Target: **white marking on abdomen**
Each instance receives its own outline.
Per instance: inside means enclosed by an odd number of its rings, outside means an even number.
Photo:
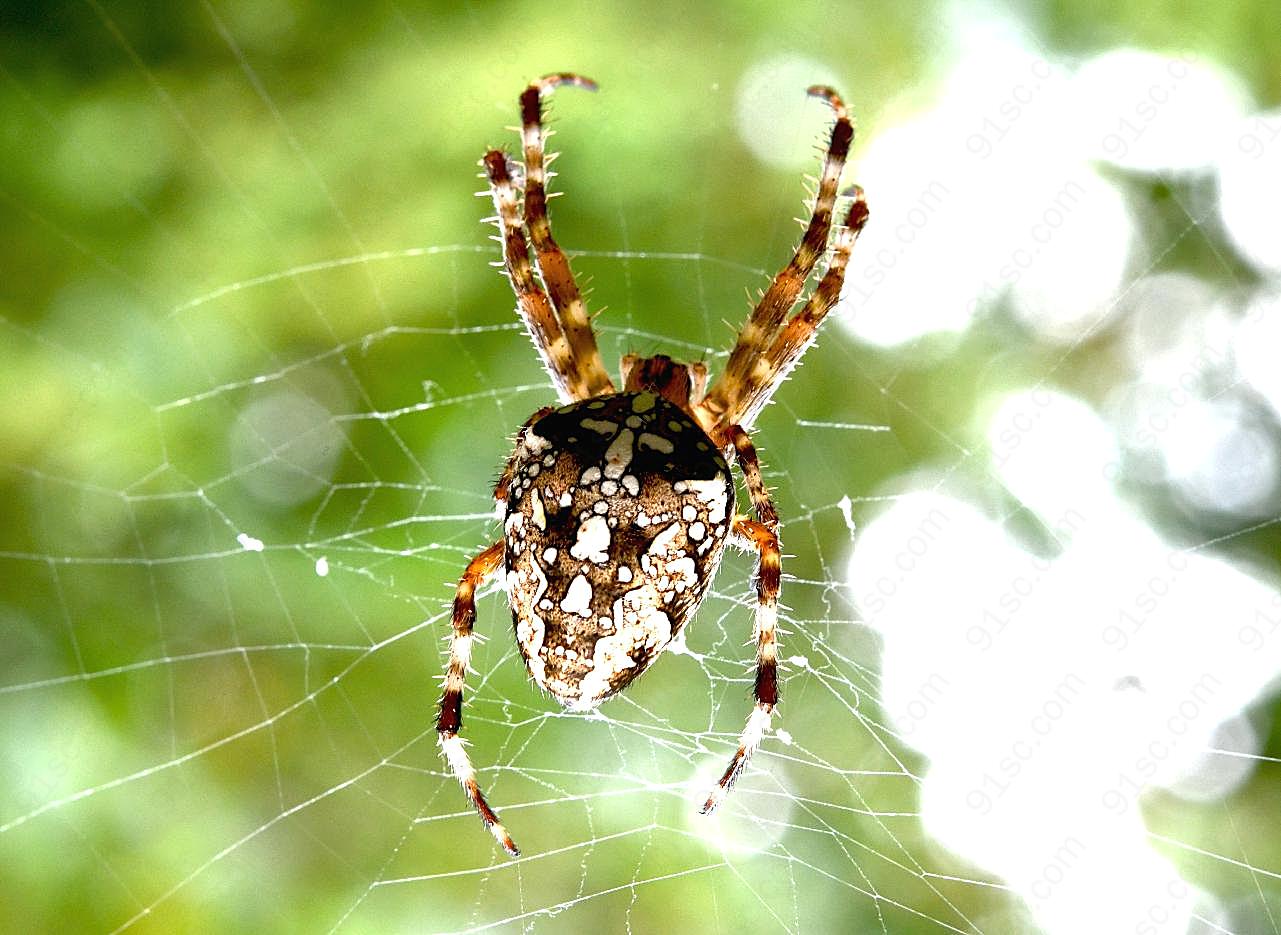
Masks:
[[[642,433],[638,440],[640,445],[667,454],[674,452],[674,446],[671,441],[658,435],[651,433]]]
[[[618,480],[631,462],[633,456],[634,434],[630,429],[624,429],[611,443],[605,454],[606,465],[603,474],[608,478]]]
[[[546,517],[543,502],[537,489],[531,490],[532,521],[538,529],[546,531]]]
[[[686,482],[688,488],[703,502],[707,504],[709,512],[708,521],[714,524],[722,522],[726,518],[727,500],[727,491],[724,476],[718,474],[715,478],[708,480],[690,480]]]
[[[560,609],[566,613],[574,613],[586,618],[591,616],[590,605],[593,595],[593,590],[590,583],[584,575],[579,574],[571,582],[564,598],[560,603]]]
[[[612,538],[607,521],[603,516],[593,515],[584,520],[578,530],[576,541],[570,549],[571,556],[581,561],[591,561],[598,564],[606,562]]]

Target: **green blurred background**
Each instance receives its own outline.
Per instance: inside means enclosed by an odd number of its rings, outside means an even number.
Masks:
[[[731,555],[682,655],[672,655],[597,718],[561,716],[524,681],[500,594],[482,601],[466,733],[491,796],[528,856],[514,865],[496,851],[438,761],[432,725],[452,584],[468,557],[494,537],[488,491],[515,427],[553,396],[497,274],[476,161],[487,146],[514,144],[517,93],[532,76],[569,68],[596,78],[600,94],[560,91],[553,102],[557,235],[590,285],[608,366],[629,349],[720,363],[752,291],[787,258],[825,113],[801,97],[778,131],[803,159],[760,160],[738,131],[737,94],[755,65],[777,60],[841,87],[860,118],[851,181],[866,140],[943,93],[945,48],[962,12],[941,4],[436,4],[215,2],[187,7],[91,0],[86,4],[6,4],[0,14],[0,634],[3,786],[0,802],[0,928],[17,931],[396,931],[512,930],[1033,931],[1028,910],[985,871],[931,842],[918,820],[920,759],[877,713],[877,646],[842,580],[852,537],[889,481],[933,465],[970,479],[999,513],[1014,509],[965,457],[985,444],[980,414],[987,394],[1041,379],[1101,398],[1114,352],[1106,337],[1069,357],[994,307],[965,333],[879,349],[832,325],[757,425],[788,535],[787,652],[784,722],[794,746],[773,742],[711,831],[694,813],[700,783],[719,769],[747,712],[751,562]],[[1197,53],[1232,70],[1261,109],[1281,98],[1280,41],[1265,0],[1202,9],[1140,2],[1007,6],[984,14],[1025,28],[1046,54],[1071,61],[1120,45]],[[1146,815],[1152,827],[1231,860],[1178,857],[1185,875],[1227,901],[1281,911],[1281,841],[1265,821],[1218,836],[1212,814],[1172,799]],[[1202,192],[1203,180],[1115,171],[1144,233],[1162,242],[1171,191]],[[1234,287],[1261,277],[1212,229],[1161,260]],[[1158,525],[1198,543],[1224,531],[1139,484],[1134,492]],[[1223,545],[1275,572],[1275,525]],[[1278,804],[1267,766],[1236,795]]]

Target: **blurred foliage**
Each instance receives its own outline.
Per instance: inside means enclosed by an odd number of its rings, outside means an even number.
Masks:
[[[798,173],[758,163],[734,130],[734,88],[750,63],[781,54],[816,61],[836,73],[868,134],[931,92],[948,11],[940,4],[620,4],[215,2],[191,7],[93,0],[87,3],[6,4],[0,16],[0,395],[0,560],[3,679],[6,734],[0,824],[31,816],[0,835],[0,929],[110,931],[154,903],[139,931],[328,930],[350,911],[352,929],[453,929],[557,906],[622,881],[622,893],[585,902],[547,928],[728,928],[743,915],[771,915],[778,927],[935,932],[967,915],[988,931],[1018,930],[1024,916],[995,889],[919,879],[901,869],[907,853],[971,879],[980,872],[934,850],[917,822],[859,819],[800,858],[807,867],[846,866],[855,839],[862,878],[778,883],[779,863],[745,861],[724,874],[722,853],[687,829],[689,804],[667,789],[584,810],[569,802],[610,778],[571,773],[672,755],[643,735],[539,717],[547,705],[523,684],[500,599],[486,602],[470,735],[481,763],[506,762],[519,751],[529,771],[494,783],[497,802],[566,800],[509,812],[531,849],[552,855],[517,876],[505,870],[438,764],[430,725],[444,623],[435,622],[464,561],[490,534],[488,488],[515,426],[552,396],[496,273],[476,161],[487,145],[512,145],[516,94],[531,76],[568,67],[598,79],[600,94],[556,94],[557,232],[592,285],[607,362],[629,349],[688,357],[727,347],[744,299],[785,258],[796,234]],[[832,582],[849,544],[837,503],[980,443],[977,395],[1045,370],[1046,350],[997,319],[989,329],[903,355],[859,347],[833,327],[758,425],[784,517],[797,517],[789,571],[802,581]],[[1281,99],[1271,4],[1246,0],[1213,9],[1138,2],[1032,5],[1020,10],[1048,51],[1075,55],[1119,44],[1195,48],[1232,66],[1263,104]],[[733,730],[745,708],[739,663],[720,665],[713,699],[702,667],[669,658],[618,707],[663,729]],[[266,504],[248,481],[275,452],[288,459],[296,439],[234,438],[252,404],[302,399],[336,415],[310,437],[336,466],[299,499]],[[843,708],[820,684],[789,680],[790,730],[864,770],[904,768],[868,726],[821,737]],[[733,557],[708,608],[699,651],[742,662],[748,561]],[[847,636],[852,608],[826,587],[795,587],[790,612],[871,672],[876,649]],[[864,798],[884,811],[915,812],[914,788],[860,776]],[[845,781],[798,763],[791,776],[809,796],[853,803]],[[888,425],[888,434],[802,432],[796,419]],[[624,840],[555,857],[555,848],[619,832]],[[1063,383],[1090,385],[1089,361],[1064,368]],[[1276,815],[1275,790],[1253,787],[1261,814]],[[1271,833],[1251,858],[1281,865]],[[1140,179],[1133,197],[1157,204],[1159,187]],[[373,882],[420,874],[423,884],[369,888]],[[63,798],[135,775],[80,802]],[[262,539],[266,552],[243,550],[238,533]],[[599,766],[572,757],[608,748]],[[654,775],[680,774],[676,755]],[[1215,881],[1239,892],[1241,875]]]

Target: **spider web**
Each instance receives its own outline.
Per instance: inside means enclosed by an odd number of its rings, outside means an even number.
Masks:
[[[440,761],[433,728],[453,584],[468,559],[496,536],[489,490],[514,428],[553,395],[517,322],[471,195],[475,155],[514,114],[514,92],[540,65],[485,76],[488,88],[422,104],[426,127],[408,125],[398,90],[467,74],[410,15],[361,48],[393,52],[371,83],[381,92],[317,105],[269,66],[282,26],[208,5],[198,31],[224,64],[200,84],[132,16],[93,4],[83,13],[91,58],[110,62],[122,91],[91,83],[69,95],[15,54],[3,70],[6,100],[65,187],[47,196],[34,169],[6,181],[0,195],[25,251],[67,275],[45,293],[12,285],[3,302],[7,521],[0,544],[5,782],[0,819],[5,929],[443,931],[691,928],[902,932],[1281,931],[1281,867],[1269,687],[1276,677],[1276,498],[1247,470],[1275,449],[1274,389],[1247,355],[1268,333],[1266,267],[1214,226],[1219,206],[1199,179],[1140,164],[1170,114],[1107,153],[1112,126],[1094,134],[1113,173],[1089,174],[1054,245],[1075,264],[1094,258],[1072,230],[1114,231],[1107,191],[1126,192],[1143,229],[1128,235],[1114,279],[1056,307],[1063,276],[1041,253],[1012,281],[998,273],[1009,241],[976,258],[958,220],[1060,106],[1066,65],[1033,42],[988,75],[976,106],[934,94],[961,145],[996,154],[982,175],[954,177],[897,158],[921,126],[887,108],[863,138],[860,172],[888,240],[867,242],[840,312],[754,431],[786,530],[781,713],[761,752],[714,819],[696,809],[731,754],[750,704],[751,557],[730,555],[685,639],[626,693],[589,716],[563,714],[525,680],[501,592],[482,591],[463,730],[486,792],[525,852],[515,863],[496,850]],[[739,226],[792,213],[797,149],[807,153],[822,112],[769,110],[770,89],[850,79],[798,58],[724,67],[725,91],[645,131],[688,149],[639,150],[629,109],[657,103],[621,74],[596,98],[558,102],[568,201],[556,204],[558,236],[588,279],[606,363],[631,350],[723,363],[744,300],[785,258],[794,230],[769,220],[745,241]],[[1144,392],[1191,371],[1196,402],[1154,410],[1197,433],[1179,446],[1173,430],[1142,438]],[[738,133],[766,168],[743,164],[754,184],[727,178],[713,143]],[[1238,406],[1264,454],[1231,456],[1241,442],[1203,404]],[[1050,166],[1024,197],[1043,216],[1076,165]],[[1053,63],[1017,120],[996,122],[1035,61]],[[670,160],[674,181],[610,177],[645,158]],[[1122,329],[1173,306],[1182,340],[1161,340],[1167,320]],[[1017,211],[993,221],[1027,242],[1032,224]],[[928,256],[951,301],[909,270]],[[287,167],[298,187],[281,196],[266,167]],[[381,147],[329,150],[332,138],[385,140]],[[1226,453],[1215,472],[1193,456],[1196,446]],[[1140,366],[1098,364],[1135,346]],[[222,123],[204,102],[248,113]],[[1217,617],[1216,640],[1194,625]]]

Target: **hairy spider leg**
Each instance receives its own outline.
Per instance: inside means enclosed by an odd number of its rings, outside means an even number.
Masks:
[[[736,459],[743,474],[758,520],[777,533],[779,529],[779,521],[776,509],[762,476],[759,459],[754,445],[745,429],[740,425],[730,425],[727,431],[728,441],[735,448]]]
[[[748,386],[760,352],[770,344],[796,301],[816,263],[826,250],[839,181],[854,134],[853,126],[843,101],[833,89],[822,86],[812,86],[807,93],[825,101],[837,115],[831,133],[808,226],[791,260],[775,276],[743,326],[723,372],[700,405],[703,416],[699,421],[706,427],[722,428],[744,420],[732,418],[729,413],[739,407],[739,400]]]
[[[466,671],[468,667],[473,637],[473,626],[476,616],[475,589],[497,570],[503,559],[504,543],[500,539],[471,560],[459,581],[453,604],[451,644],[437,724],[439,744],[452,773],[462,786],[486,827],[509,855],[519,856],[519,850],[482,793],[476,778],[476,774],[459,733],[462,721],[462,706]]]
[[[711,814],[723,801],[760,745],[778,700],[776,623],[778,598],[781,586],[780,542],[777,533],[763,522],[740,516],[735,519],[731,533],[758,553],[757,594],[754,634],[757,650],[753,709],[740,736],[738,747],[727,768],[701,808],[702,814]]]
[[[742,424],[751,425],[760,411],[813,342],[823,320],[838,301],[851,252],[869,217],[868,207],[862,189],[856,186],[853,191],[854,199],[848,211],[844,225],[838,226],[830,265],[803,307],[778,332],[769,347],[757,357],[751,373],[724,418]]]
[[[779,523],[777,511],[762,476],[756,450],[745,428],[736,422],[723,431],[723,437],[732,444],[759,522],[739,518],[733,528],[735,536],[748,539],[759,555],[755,633],[757,648],[757,668],[754,689],[755,703],[730,764],[702,808],[705,815],[718,807],[757,749],[778,702],[776,621],[781,582]],[[832,263],[801,311],[788,321],[759,360],[744,396],[728,414],[749,423],[789,370],[794,367],[814,337],[821,322],[838,298],[851,251],[869,216],[862,190],[857,188],[845,224],[838,230]]]
[[[505,271],[517,300],[517,309],[550,377],[556,386],[562,403],[586,398],[588,383],[580,369],[560,322],[546,294],[535,280],[529,256],[529,250],[519,211],[518,192],[512,180],[507,155],[500,150],[491,150],[484,155],[483,162],[497,214],[503,250]]]
[[[567,84],[593,91],[598,87],[590,79],[570,73],[558,73],[545,76],[529,85],[520,97],[522,125],[521,133],[525,166],[524,214],[536,256],[537,265],[558,315],[560,324],[585,385],[584,394],[574,398],[581,399],[615,392],[615,388],[604,366],[581,293],[566,256],[552,235],[545,187],[546,179],[545,138],[541,109],[542,99],[556,88]]]

